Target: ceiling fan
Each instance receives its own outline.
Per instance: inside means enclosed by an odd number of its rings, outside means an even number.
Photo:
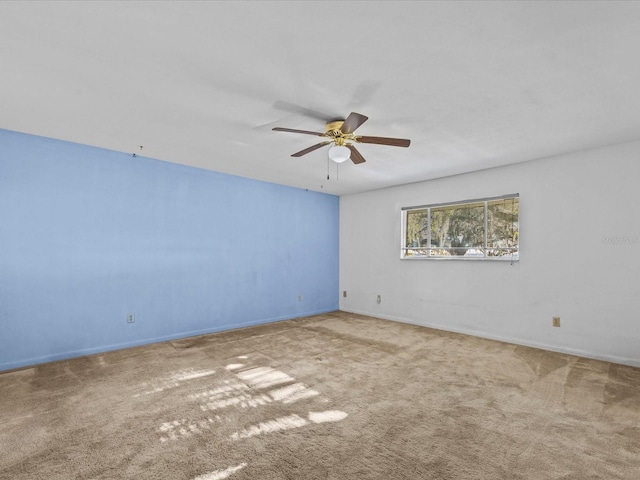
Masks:
[[[290,155],[296,157],[300,157],[329,144],[333,144],[330,148],[328,154],[330,159],[337,163],[341,163],[351,158],[354,164],[359,164],[366,161],[353,144],[364,143],[403,147],[408,147],[411,140],[385,137],[361,136],[354,134],[354,131],[369,118],[353,111],[345,120],[336,120],[328,122],[323,133],[294,129],[278,127],[273,128],[272,130],[285,132],[307,134],[326,138],[330,139]]]

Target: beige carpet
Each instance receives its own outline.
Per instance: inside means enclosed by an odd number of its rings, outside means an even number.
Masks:
[[[344,313],[329,314],[42,365],[0,375],[0,479],[164,479],[211,480],[232,479],[640,479],[640,369]]]

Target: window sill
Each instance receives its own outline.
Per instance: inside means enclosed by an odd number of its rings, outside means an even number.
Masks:
[[[422,256],[417,255],[413,256],[401,256],[400,259],[413,261],[414,260],[420,261],[424,260],[431,261],[477,261],[500,262],[511,262],[509,263],[519,262],[519,257],[513,258],[509,256],[497,257],[475,257],[453,256],[448,257],[444,256],[428,256],[426,255]]]

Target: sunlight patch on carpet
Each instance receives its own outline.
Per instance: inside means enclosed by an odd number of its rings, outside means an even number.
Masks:
[[[233,408],[240,409],[264,407],[273,402],[285,405],[321,396],[319,392],[300,382],[286,373],[268,366],[256,366],[246,367],[242,364],[231,363],[226,366],[224,371],[233,374],[232,378],[214,380],[205,391],[188,394],[186,398],[197,401],[201,412],[207,412]],[[263,420],[233,433],[229,438],[234,441],[251,437],[299,428],[315,424],[341,421],[349,415],[337,409],[318,412],[309,412],[307,416],[293,413],[273,419]],[[211,435],[213,422],[222,422],[225,416],[214,415],[215,419],[211,418],[190,420],[176,420],[165,422],[158,428],[161,442],[175,441],[199,435]],[[172,380],[178,380],[203,377],[215,373],[211,371],[183,371],[172,375]],[[328,399],[318,398],[318,402],[329,403]],[[267,392],[262,389],[272,388]]]
[[[194,394],[189,394],[188,399],[199,399],[203,398],[207,399],[214,398],[216,399],[238,394],[240,392],[248,390],[249,386],[237,380],[224,380],[223,384],[218,387],[202,392]]]
[[[319,395],[318,391],[308,388],[304,383],[296,383],[269,392],[269,394],[273,400],[282,402],[284,404],[293,403],[297,401]]]
[[[309,413],[309,421],[307,420],[295,414],[256,424],[242,430],[231,435],[231,440],[236,440],[253,437],[253,436],[300,428],[309,425],[309,422],[316,423],[338,422],[346,418],[349,415],[345,412],[334,410],[335,411],[313,412]]]
[[[244,364],[238,363],[236,364],[230,364],[225,367],[228,370],[236,370],[240,368],[244,367]]]
[[[270,367],[257,367],[235,373],[237,376],[244,381],[248,382],[252,387],[259,388],[266,388],[281,384],[295,381],[296,380],[285,373]]]
[[[231,437],[232,440],[236,440],[253,437],[253,436],[298,428],[305,426],[308,424],[307,420],[295,414],[271,420],[254,425],[235,433]]]
[[[250,394],[243,394],[234,397],[224,398],[208,402],[200,406],[201,411],[216,410],[232,406],[237,406],[243,408],[256,407],[265,405],[273,400],[267,395],[254,396]]]
[[[179,372],[172,374],[172,378],[177,381],[186,381],[198,378],[201,378],[205,376],[213,375],[215,372],[214,370],[190,371],[188,370],[186,371]]]
[[[337,422],[345,419],[348,415],[346,412],[335,410],[331,411],[317,412],[309,412],[309,420],[315,423]]]
[[[165,435],[160,437],[160,441],[164,443],[170,440],[174,441],[182,438],[186,438],[194,435],[199,435],[203,434],[205,430],[210,430],[210,424],[215,422],[212,418],[209,418],[198,421],[189,422],[185,420],[177,420],[170,422],[165,422],[157,429]]]
[[[226,469],[221,470],[217,470],[209,473],[198,476],[193,480],[223,480],[229,477],[236,472],[246,467],[248,463],[242,463],[242,464],[235,466],[230,467]]]
[[[134,398],[162,392],[166,390],[180,387],[182,383],[187,381],[201,378],[215,374],[215,370],[201,370],[187,369],[171,373],[168,378],[163,378],[155,379],[150,382],[145,382],[140,386],[146,390],[133,395]]]

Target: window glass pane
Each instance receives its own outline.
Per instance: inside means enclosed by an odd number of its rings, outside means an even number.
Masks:
[[[404,220],[401,257],[444,258],[470,258],[512,260],[519,261],[519,194],[482,199],[470,200],[465,203],[456,203],[421,206],[403,209]]]
[[[413,210],[407,211],[406,222],[406,255],[410,256],[411,255],[420,254],[425,255],[428,241],[428,209],[423,209],[421,210]]]
[[[488,201],[488,227],[487,238],[488,256],[496,256],[511,255],[518,252],[519,230],[519,222],[518,218],[519,210],[519,198],[510,198],[506,199]]]
[[[431,254],[438,256],[463,256],[468,250],[473,249],[484,248],[484,202],[477,203],[431,208]]]

